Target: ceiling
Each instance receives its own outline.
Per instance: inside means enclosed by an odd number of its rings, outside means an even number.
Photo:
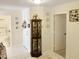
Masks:
[[[20,6],[25,6],[29,7],[32,6],[36,6],[33,2],[33,0],[0,0],[0,4],[7,5]],[[61,4],[70,2],[75,1],[79,1],[77,0],[41,0],[42,4],[41,2],[40,6],[55,6]]]

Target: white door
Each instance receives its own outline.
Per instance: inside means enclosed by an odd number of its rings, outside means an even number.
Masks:
[[[55,15],[55,50],[59,50],[67,48],[66,47],[66,15],[64,14],[58,14],[60,15]]]
[[[11,42],[11,16],[0,16],[0,42],[1,42],[7,47],[9,47]]]

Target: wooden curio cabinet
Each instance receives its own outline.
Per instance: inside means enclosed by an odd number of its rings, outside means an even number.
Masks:
[[[41,38],[41,19],[37,19],[37,16],[34,16],[34,19],[31,20],[31,56],[34,57],[38,57],[42,54],[42,50],[41,45],[42,45]]]

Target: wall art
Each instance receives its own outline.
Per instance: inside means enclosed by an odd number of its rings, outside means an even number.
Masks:
[[[76,10],[70,10],[69,13],[69,21],[72,22],[79,22],[79,9],[74,9]]]
[[[23,28],[26,28],[26,24],[27,24],[25,20],[22,25]]]
[[[28,24],[28,28],[30,28],[30,24]]]
[[[19,27],[19,20],[18,19],[20,18],[16,17],[15,18],[16,29],[20,28]]]

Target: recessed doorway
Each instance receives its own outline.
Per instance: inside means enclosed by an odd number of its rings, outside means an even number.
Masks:
[[[55,31],[54,38],[54,51],[58,54],[64,57],[66,57],[66,14],[57,14],[56,13],[55,18],[54,22],[55,20],[54,29],[54,33]]]

